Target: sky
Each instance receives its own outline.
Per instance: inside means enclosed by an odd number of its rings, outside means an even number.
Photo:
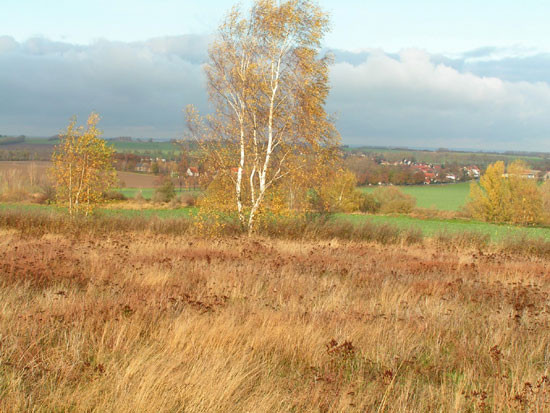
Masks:
[[[326,110],[337,115],[337,125],[345,144],[550,151],[550,25],[546,22],[550,12],[550,2],[535,0],[434,1],[384,0],[319,0],[319,5],[331,14],[331,32],[324,41],[325,49],[335,53],[336,61],[331,70],[331,92]],[[102,115],[102,127],[106,136],[177,138],[184,134],[183,108],[192,102],[205,112],[208,108],[202,65],[207,59],[206,49],[225,13],[236,3],[224,0],[94,0],[0,0],[0,134],[25,134],[31,136],[48,136],[58,133],[73,114],[83,118],[93,109]],[[252,2],[242,1],[243,9]]]

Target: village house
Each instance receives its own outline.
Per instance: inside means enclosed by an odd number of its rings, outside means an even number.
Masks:
[[[470,177],[475,179],[479,178],[481,174],[481,170],[476,166],[467,166],[462,169],[465,171],[466,175]]]
[[[527,170],[525,171],[524,171],[519,174],[518,175],[523,178],[528,179],[536,179],[540,176],[541,172],[542,171],[534,170]],[[507,178],[511,175],[507,173],[505,173],[501,175],[504,177]]]
[[[151,164],[149,163],[144,162],[140,162],[136,164],[135,169],[136,172],[142,172],[147,173],[151,172]]]
[[[420,163],[413,166],[413,167],[420,171],[424,174],[424,184],[429,184],[437,182],[437,178],[441,169],[440,165],[433,166],[435,165]]]
[[[186,172],[187,175],[191,177],[198,177],[199,175],[199,171],[197,167],[189,167]]]

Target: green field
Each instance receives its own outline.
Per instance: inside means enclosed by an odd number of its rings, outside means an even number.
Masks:
[[[512,154],[508,153],[474,152],[468,152],[444,150],[442,151],[408,149],[404,148],[372,147],[348,147],[343,149],[348,152],[356,152],[370,154],[383,154],[386,159],[391,162],[399,161],[405,158],[409,159],[414,157],[416,161],[421,162],[441,164],[450,164],[454,163],[463,164],[476,164],[479,166],[485,166],[496,161],[501,160],[508,162],[519,159],[523,160],[532,166],[548,160],[548,154],[544,153],[539,154],[519,153]]]
[[[337,219],[346,220],[358,224],[366,221],[370,221],[376,223],[395,225],[404,228],[419,228],[425,236],[431,236],[442,231],[453,233],[465,231],[472,231],[487,234],[489,234],[493,242],[507,237],[521,235],[525,234],[530,237],[543,238],[550,241],[550,228],[542,227],[520,227],[488,223],[479,221],[455,219],[450,220],[434,219],[421,219],[403,215],[393,216],[356,214],[337,214]]]
[[[106,139],[107,143],[113,146],[117,152],[122,153],[149,154],[157,156],[163,155],[176,154],[181,153],[181,147],[178,145],[168,141],[155,141],[151,142],[145,141],[134,141],[128,142]],[[52,147],[60,143],[59,139],[52,140],[44,138],[26,138],[24,142],[13,145],[35,145],[44,148]],[[10,145],[6,145],[7,148]]]
[[[121,193],[128,198],[134,198],[140,191],[143,197],[150,200],[153,196],[155,188],[119,188],[115,190]],[[186,189],[182,189],[180,193],[179,187],[175,189],[177,195],[184,194],[193,194],[197,195],[201,193],[201,190]]]
[[[442,231],[451,232],[472,231],[488,234],[494,242],[510,236],[526,235],[530,237],[550,239],[550,228],[540,227],[518,227],[494,224],[476,221],[455,219],[451,220],[429,219],[420,219],[402,215],[393,216],[356,214],[336,214],[334,219],[348,221],[358,224],[368,221],[383,224],[389,224],[404,228],[418,228],[425,235],[429,237]],[[157,217],[161,219],[168,219],[187,218],[196,214],[198,209],[193,207],[173,209],[155,209],[155,208],[136,210],[109,208],[99,208],[97,214],[111,216],[142,217]],[[0,210],[12,210],[17,209],[29,211],[37,210],[57,212],[63,212],[65,209],[52,206],[28,204],[0,203]]]
[[[136,153],[151,152],[160,152],[164,153],[175,152],[180,152],[180,147],[177,145],[170,142],[140,142],[138,141],[126,142],[110,140],[107,140],[108,143],[113,145],[117,152],[132,152]]]
[[[424,208],[433,208],[441,210],[456,211],[463,207],[467,201],[469,193],[470,182],[461,182],[463,183],[451,184],[430,185],[412,186],[398,186],[405,193],[415,197],[417,201],[417,207]],[[366,192],[372,192],[379,187],[374,186],[370,187],[359,188]]]
[[[95,211],[98,215],[113,216],[138,217],[156,217],[164,219],[186,218],[196,214],[198,209],[194,207],[184,207],[186,208],[168,209],[152,208],[131,210],[133,209],[99,208]],[[68,209],[61,207],[46,205],[11,203],[0,203],[0,211],[5,210],[19,210],[31,212],[34,211],[45,211],[55,213],[66,213]]]

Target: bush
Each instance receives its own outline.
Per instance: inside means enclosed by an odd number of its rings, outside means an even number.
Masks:
[[[46,194],[39,192],[31,194],[31,202],[39,204],[45,204],[48,202],[48,198]]]
[[[174,185],[172,181],[169,177],[165,177],[162,182],[161,186],[155,190],[153,197],[153,202],[162,202],[164,203],[169,202],[176,196],[175,189]]]
[[[41,186],[41,188],[40,192],[43,196],[44,203],[50,204],[51,203],[55,201],[56,191],[55,193],[55,188],[52,184],[48,183],[46,183]]]
[[[374,191],[373,195],[375,199],[380,205],[380,212],[387,214],[390,213],[410,213],[416,205],[416,199],[412,196],[404,193],[397,187],[392,186],[390,187],[379,188]]]
[[[362,193],[361,196],[359,204],[359,210],[362,212],[373,213],[377,213],[380,209],[380,204],[373,194],[366,193]]]
[[[103,198],[108,201],[120,201],[127,200],[126,196],[120,192],[115,190],[110,190],[104,193],[103,194]]]
[[[195,194],[189,193],[185,193],[187,194],[183,194],[180,196],[180,200],[181,204],[187,207],[191,207],[196,205],[197,200],[197,196]]]

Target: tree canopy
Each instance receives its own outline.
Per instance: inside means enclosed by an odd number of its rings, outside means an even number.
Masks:
[[[247,14],[235,7],[228,14],[209,49],[209,61],[205,68],[210,99],[216,111],[211,115],[202,119],[192,106],[187,109],[188,128],[192,136],[200,142],[203,154],[208,160],[211,185],[206,194],[216,209],[224,205],[228,211],[234,211],[243,226],[252,232],[258,216],[267,211],[279,211],[283,208],[299,208],[299,188],[306,189],[317,175],[315,170],[322,166],[321,158],[334,154],[334,147],[339,141],[339,136],[330,117],[323,108],[329,92],[328,69],[331,60],[329,56],[321,56],[321,41],[328,28],[328,15],[310,0],[256,0]],[[301,183],[289,188],[287,182]]]
[[[113,166],[113,159],[114,149],[106,143],[104,139],[100,138],[101,132],[96,128],[99,121],[99,114],[92,113],[89,117],[85,128],[76,126],[76,117],[71,120],[64,135],[60,135],[61,143],[56,148],[52,156],[53,167],[51,172],[56,191],[57,202],[67,206],[71,215],[80,214],[89,215],[97,204],[102,200],[103,194],[113,186],[116,180],[116,173]]]

